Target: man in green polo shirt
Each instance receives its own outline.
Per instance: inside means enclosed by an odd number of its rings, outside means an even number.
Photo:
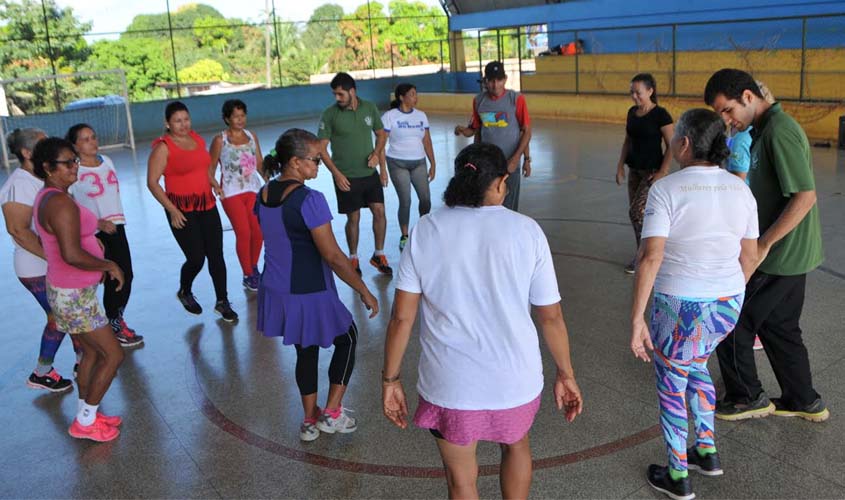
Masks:
[[[352,266],[361,274],[357,252],[359,233],[360,209],[368,207],[372,214],[375,251],[369,262],[383,274],[393,275],[383,250],[386,232],[386,222],[383,189],[387,184],[387,172],[383,167],[379,173],[375,170],[387,139],[381,119],[381,114],[374,104],[358,97],[355,81],[349,74],[341,72],[334,77],[330,84],[336,101],[322,113],[317,136],[321,139],[322,157],[333,176],[338,206],[338,212],[347,216],[345,230]],[[376,145],[373,147],[373,132],[376,136]],[[327,154],[329,143],[333,154]]]
[[[820,265],[823,259],[821,232],[809,143],[803,130],[795,120],[783,111],[779,103],[769,104],[763,97],[753,77],[746,72],[734,69],[722,69],[712,75],[706,86],[704,100],[731,125],[742,132],[753,125],[749,184],[757,202],[760,233],[756,270],[747,283],[743,308],[734,332],[716,350],[726,390],[724,399],[716,403],[716,417],[725,420],[739,420],[770,415],[799,417],[816,422],[827,420],[829,412],[813,385],[808,354],[803,342],[799,322],[804,302],[806,274]],[[760,337],[782,391],[780,398],[767,398],[758,377],[752,348],[755,334]]]

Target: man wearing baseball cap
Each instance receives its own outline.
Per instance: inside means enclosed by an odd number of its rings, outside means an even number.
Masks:
[[[507,180],[508,193],[502,205],[517,212],[521,177],[519,165],[520,159],[524,157],[521,173],[528,177],[531,172],[531,160],[527,150],[531,136],[531,123],[524,96],[516,91],[504,89],[507,79],[503,63],[499,61],[492,61],[485,66],[484,81],[485,91],[474,97],[472,120],[467,128],[459,125],[455,129],[455,135],[475,136],[475,141],[495,144],[502,149],[508,160],[508,170],[510,174]]]

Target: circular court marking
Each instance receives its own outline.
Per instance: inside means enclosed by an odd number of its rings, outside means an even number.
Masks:
[[[408,478],[440,478],[446,476],[442,467],[428,467],[378,464],[354,461],[324,456],[288,446],[271,440],[257,434],[229,419],[211,400],[206,393],[199,378],[197,363],[201,354],[201,348],[198,339],[191,343],[191,368],[194,376],[189,378],[189,388],[194,399],[205,417],[221,430],[249,445],[281,457],[307,464],[353,473]],[[647,442],[660,436],[661,432],[659,425],[655,425],[644,430],[617,440],[567,454],[533,460],[533,465],[535,470],[557,467],[604,456]],[[585,259],[615,265],[619,264],[611,260],[571,253],[553,252],[553,255]],[[489,464],[479,466],[479,474],[483,476],[499,475],[499,465]]]

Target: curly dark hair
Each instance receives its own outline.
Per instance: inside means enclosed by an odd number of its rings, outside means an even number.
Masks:
[[[276,141],[274,151],[264,157],[263,164],[265,171],[268,175],[274,175],[278,173],[282,173],[287,165],[293,157],[297,157],[304,158],[308,153],[308,145],[320,140],[312,133],[303,129],[293,128],[285,131]]]
[[[449,182],[444,195],[444,201],[448,207],[461,206],[478,207],[482,204],[485,195],[492,182],[508,173],[506,156],[498,146],[488,143],[477,143],[465,147],[457,156],[455,160],[454,176]]]
[[[73,144],[64,138],[58,137],[48,137],[38,142],[33,151],[33,167],[34,173],[39,179],[46,180],[48,173],[54,171],[56,167],[56,161],[63,151],[70,151],[75,155],[75,149]],[[45,168],[45,165],[50,165],[49,170]]]
[[[222,117],[224,122],[228,125],[228,120],[236,109],[240,109],[247,115],[247,107],[245,103],[239,99],[229,99],[224,102],[222,108]]]
[[[692,153],[695,160],[704,161],[714,165],[721,165],[730,155],[730,150],[727,145],[726,124],[718,114],[710,110],[702,108],[695,108],[684,112],[678,120],[675,131],[678,136],[689,138],[692,149]]]

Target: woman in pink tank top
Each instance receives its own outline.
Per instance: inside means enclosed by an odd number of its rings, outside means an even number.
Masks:
[[[52,137],[38,143],[33,153],[33,169],[36,176],[44,180],[44,188],[40,191],[33,204],[33,218],[47,259],[47,297],[59,329],[75,336],[80,340],[83,352],[77,378],[79,397],[77,414],[69,429],[70,436],[101,442],[110,441],[119,435],[120,417],[105,415],[97,411],[102,397],[108,389],[123,359],[123,352],[111,329],[97,296],[97,286],[103,278],[116,280],[118,290],[122,287],[124,279],[122,270],[113,262],[103,259],[103,249],[95,236],[97,229],[97,217],[93,212],[77,204],[67,190],[77,179],[79,162],[72,144],[64,139]]]

